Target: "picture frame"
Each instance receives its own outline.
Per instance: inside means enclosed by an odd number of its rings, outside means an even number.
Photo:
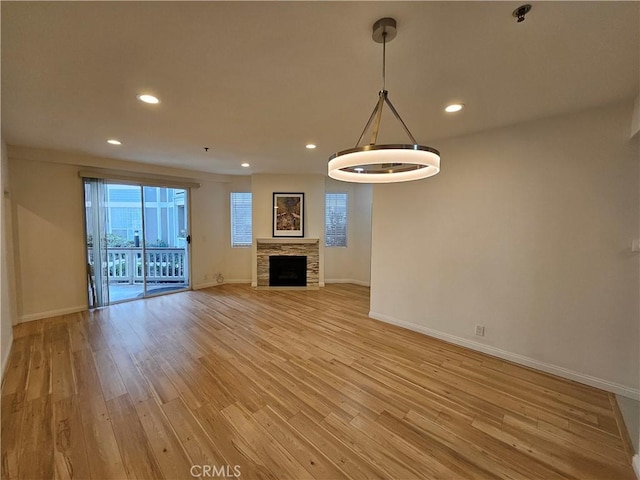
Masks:
[[[295,193],[273,192],[273,237],[304,237],[304,193]]]

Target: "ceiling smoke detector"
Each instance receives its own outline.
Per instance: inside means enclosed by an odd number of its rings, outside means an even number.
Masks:
[[[517,22],[520,23],[524,21],[525,19],[525,15],[531,10],[532,6],[529,4],[525,4],[515,9],[512,13],[513,17],[517,18]]]

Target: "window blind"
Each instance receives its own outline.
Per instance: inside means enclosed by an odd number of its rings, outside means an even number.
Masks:
[[[347,193],[326,193],[325,198],[325,246],[330,247],[347,247],[347,206],[348,198]]]
[[[252,194],[244,192],[231,192],[231,247],[247,247],[252,245]]]

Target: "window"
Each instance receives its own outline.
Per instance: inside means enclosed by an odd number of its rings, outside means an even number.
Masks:
[[[330,247],[347,247],[347,193],[326,193],[325,198],[325,246]]]
[[[252,194],[243,192],[231,192],[231,247],[247,247],[252,245]]]

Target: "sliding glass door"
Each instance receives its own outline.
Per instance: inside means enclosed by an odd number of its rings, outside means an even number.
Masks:
[[[144,186],[143,190],[144,204],[144,228],[145,248],[143,265],[144,269],[142,276],[145,280],[146,294],[150,295],[186,289],[189,285],[188,263],[187,204],[187,193],[184,189]]]
[[[157,186],[133,185],[94,179],[85,179],[85,201],[86,215],[88,291],[90,308],[149,296],[189,289],[188,249],[189,245],[187,190]]]

